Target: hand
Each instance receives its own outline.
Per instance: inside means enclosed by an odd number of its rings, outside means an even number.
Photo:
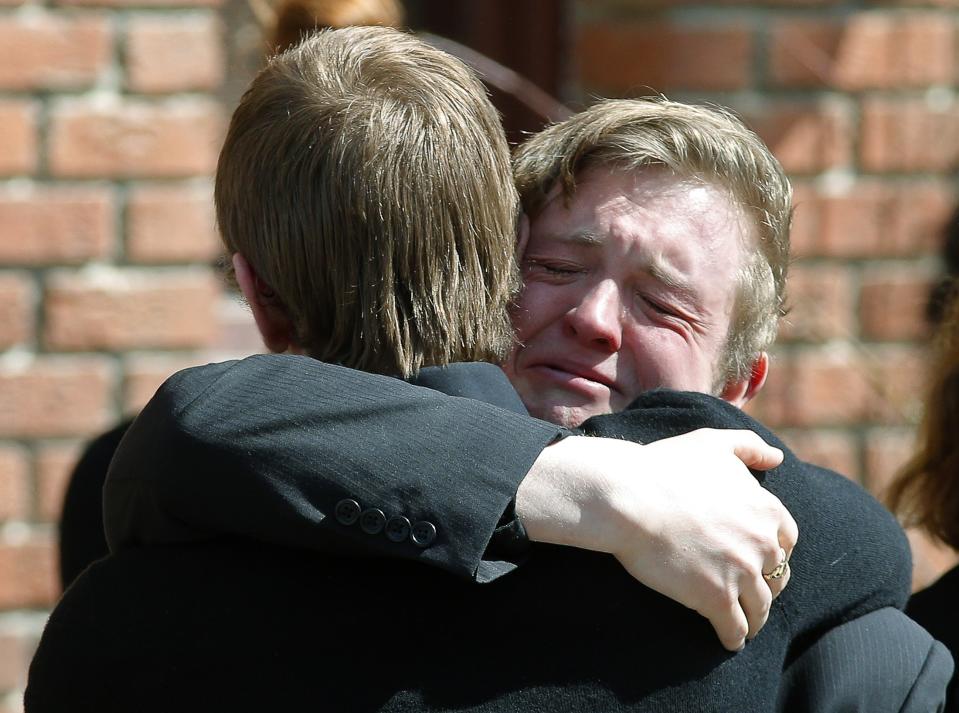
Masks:
[[[644,446],[614,439],[569,437],[545,449],[516,493],[516,510],[531,539],[610,553],[640,582],[702,614],[711,622],[725,648],[737,651],[765,625],[771,602],[788,583],[789,573],[777,580],[765,580],[762,572],[771,572],[781,560],[781,547],[789,556],[798,538],[796,523],[777,497],[762,488],[746,467],[763,470],[779,465],[783,455],[750,431],[704,429]]]

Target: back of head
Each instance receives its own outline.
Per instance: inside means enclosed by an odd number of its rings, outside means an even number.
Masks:
[[[506,308],[519,283],[514,256],[518,203],[510,174],[509,153],[497,115],[477,78],[459,61],[399,31],[376,27],[354,27],[317,33],[290,51],[273,58],[254,80],[234,113],[218,164],[215,193],[218,224],[229,254],[240,252],[276,294],[293,323],[299,345],[316,358],[374,372],[409,375],[422,366],[465,360],[500,360],[513,342]]]
[[[514,160],[514,174],[525,211],[533,218],[542,209],[550,192],[558,183],[568,198],[574,191],[578,174],[591,166],[600,165],[631,171],[657,166],[665,167],[680,177],[704,180],[725,189],[753,221],[755,248],[747,250],[747,259],[740,269],[736,308],[717,382],[747,378],[757,355],[775,341],[779,318],[784,312],[791,212],[791,188],[781,166],[761,140],[735,117],[722,109],[677,103],[660,98],[603,101],[531,138],[517,150]]]

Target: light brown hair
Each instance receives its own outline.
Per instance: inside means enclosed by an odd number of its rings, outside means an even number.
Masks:
[[[519,283],[514,254],[518,201],[510,174],[509,154],[499,119],[479,81],[462,63],[408,35],[387,28],[355,27],[321,32],[271,61],[256,77],[235,111],[219,160],[215,189],[217,220],[228,253],[240,252],[273,290],[295,326],[297,342],[313,357],[375,372],[409,376],[422,366],[467,360],[500,361],[513,341],[506,308]]]
[[[525,212],[534,219],[557,183],[568,200],[574,194],[577,176],[590,166],[601,165],[633,171],[661,165],[681,177],[703,179],[726,190],[754,222],[756,250],[747,242],[747,257],[738,275],[736,307],[717,380],[719,386],[732,379],[747,378],[757,356],[775,341],[779,318],[785,313],[785,286],[789,255],[789,232],[791,216],[791,188],[781,166],[761,140],[738,119],[723,109],[684,104],[659,98],[603,101],[533,137],[519,148],[514,157],[514,174]]]
[[[935,352],[923,418],[919,427],[916,452],[891,485],[885,496],[890,508],[899,515],[904,525],[921,527],[933,536],[954,548],[959,549],[959,302],[953,301],[935,342]]]

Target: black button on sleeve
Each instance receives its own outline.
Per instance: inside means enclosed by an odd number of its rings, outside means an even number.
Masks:
[[[362,512],[360,519],[360,526],[364,533],[373,535],[381,532],[386,524],[386,517],[382,510],[375,508],[370,508]]]
[[[399,543],[404,541],[409,537],[411,530],[411,525],[410,520],[403,516],[397,515],[390,518],[387,522],[385,532],[388,539],[393,542]]]
[[[426,548],[435,540],[437,533],[435,525],[428,521],[419,521],[412,526],[411,532],[413,543],[422,548]]]
[[[336,506],[335,511],[335,518],[340,524],[349,526],[354,524],[360,518],[361,508],[358,502],[352,499],[347,498],[339,501]]]

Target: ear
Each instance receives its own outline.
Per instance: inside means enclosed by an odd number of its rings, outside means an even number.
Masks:
[[[740,408],[753,398],[762,388],[768,375],[769,361],[767,352],[761,352],[753,364],[748,379],[730,381],[724,387],[719,397]]]
[[[516,257],[518,262],[522,262],[529,239],[530,235],[530,222],[527,215],[524,211],[520,216],[518,224]]]
[[[232,262],[240,290],[251,308],[255,322],[267,349],[276,353],[284,352],[294,345],[292,323],[282,305],[271,288],[257,276],[249,262],[239,253],[232,255]]]

